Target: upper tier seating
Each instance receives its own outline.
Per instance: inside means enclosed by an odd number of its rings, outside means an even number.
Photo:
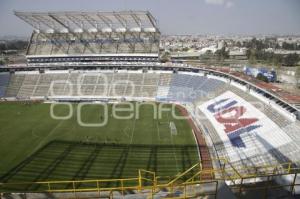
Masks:
[[[142,40],[141,37],[143,37],[143,33],[126,33],[122,34],[112,33],[82,33],[78,34],[74,33],[33,33],[31,41],[28,50],[28,55],[56,55],[69,54],[73,55],[84,54],[114,54],[143,53],[157,53],[159,50],[159,37],[157,34],[153,34],[151,38],[150,36],[144,35],[150,39],[147,41]]]

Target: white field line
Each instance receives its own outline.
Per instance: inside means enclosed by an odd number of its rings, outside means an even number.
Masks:
[[[134,115],[133,126],[131,136],[130,144],[132,144],[134,136],[135,129],[136,123],[136,118]]]

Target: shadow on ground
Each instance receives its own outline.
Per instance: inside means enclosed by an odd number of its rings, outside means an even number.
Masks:
[[[130,178],[138,176],[138,169],[143,169],[156,172],[157,175],[167,180],[170,176],[174,176],[180,172],[184,171],[199,161],[198,158],[197,146],[193,145],[144,145],[130,144],[132,145],[120,144],[88,143],[54,140],[44,146],[1,177],[0,181],[4,183],[21,182],[35,182],[55,180],[75,180],[98,179],[107,179]],[[47,188],[46,185],[36,184],[25,184],[20,186],[1,188],[17,191],[37,191]],[[60,185],[60,188],[72,188],[72,183]],[[113,182],[107,182],[101,186],[114,186]],[[89,186],[77,182],[76,187]],[[145,176],[150,178],[152,176]]]

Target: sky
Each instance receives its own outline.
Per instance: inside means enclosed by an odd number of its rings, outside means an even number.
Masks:
[[[0,36],[29,36],[33,28],[12,14],[14,10],[19,11],[110,11],[133,10],[149,10],[157,20],[162,34],[167,35],[175,35],[190,34],[194,35],[203,34],[212,34],[216,35],[225,34],[253,35],[260,34],[300,34],[300,0],[0,0]]]

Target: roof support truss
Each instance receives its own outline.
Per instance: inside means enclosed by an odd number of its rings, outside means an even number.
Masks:
[[[156,21],[152,15],[148,12],[138,11],[131,11],[125,12],[50,12],[15,12],[15,15],[24,21],[32,26],[36,29],[43,31],[48,29],[52,29],[58,32],[63,29],[66,29],[70,32],[79,28],[84,30],[82,31],[87,31],[92,28],[99,30],[104,27],[114,28],[115,29],[122,28],[126,28],[129,30],[132,28],[140,27],[141,28],[152,28],[158,32]]]

